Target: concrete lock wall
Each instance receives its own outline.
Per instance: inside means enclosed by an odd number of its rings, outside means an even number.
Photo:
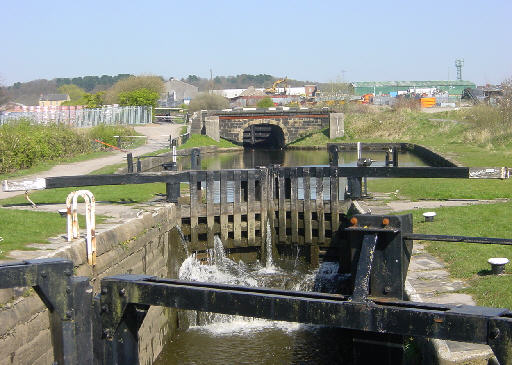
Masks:
[[[177,227],[176,210],[174,205],[160,207],[101,232],[97,233],[97,263],[94,268],[87,264],[85,244],[83,239],[67,243],[63,237],[60,247],[50,254],[41,257],[60,257],[73,260],[76,276],[90,276],[95,295],[99,292],[101,279],[106,276],[129,273],[152,275],[162,277],[177,277],[179,267],[185,258],[180,234]],[[48,312],[42,301],[32,289],[28,288],[0,289],[0,365],[15,364],[53,364],[53,355]],[[140,363],[147,364],[153,362],[160,352],[168,335],[173,335],[178,327],[177,313],[175,309],[156,307],[151,307],[139,331],[140,340],[139,345]],[[92,351],[92,349],[80,349],[80,351]]]
[[[340,137],[344,137],[344,113],[332,113],[330,114],[329,133],[329,137],[330,139],[334,139]]]
[[[208,116],[206,117],[205,118],[205,123],[206,135],[218,142],[220,141],[219,117],[220,116]]]

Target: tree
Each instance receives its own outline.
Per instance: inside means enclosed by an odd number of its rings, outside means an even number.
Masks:
[[[61,94],[65,94],[69,95],[71,101],[65,102],[61,105],[81,105],[85,103],[84,97],[86,93],[83,89],[73,84],[67,84],[59,87],[58,90]]]
[[[121,103],[120,98],[120,94],[126,92],[130,92],[141,89],[146,89],[154,92],[159,95],[164,92],[164,84],[161,77],[157,76],[133,76],[123,79],[122,79],[115,84],[106,92],[105,97],[105,101],[110,104]]]
[[[7,93],[5,88],[0,85],[0,106],[7,103],[9,98],[8,97]]]
[[[91,94],[85,94],[83,98],[85,107],[87,108],[97,108],[101,107],[104,103],[104,92],[97,92],[99,93]]]
[[[274,103],[270,97],[264,97],[264,98],[260,100],[257,104],[257,107],[260,108],[267,108],[276,106],[274,104]]]
[[[189,107],[189,111],[192,112],[200,110],[217,110],[224,109],[229,107],[229,101],[224,97],[216,94],[200,93],[190,102]]]
[[[159,93],[145,88],[141,88],[133,91],[127,91],[119,93],[119,104],[123,106],[152,106],[153,108],[157,106],[157,102],[160,97]]]

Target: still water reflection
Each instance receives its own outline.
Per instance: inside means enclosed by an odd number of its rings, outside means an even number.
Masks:
[[[221,153],[203,153],[201,156],[202,168],[210,170],[252,168],[277,164],[288,167],[299,166],[315,166],[328,165],[329,162],[327,150],[260,150],[262,149],[251,150],[247,149],[242,151]],[[421,159],[414,155],[407,152],[399,153],[399,166],[423,166],[427,165]],[[339,156],[339,166],[355,166],[357,159],[357,152],[342,152]],[[368,157],[376,161],[371,166],[384,166],[385,153],[381,152],[364,152],[363,156]],[[178,166],[183,169],[190,169],[190,157],[178,157]]]

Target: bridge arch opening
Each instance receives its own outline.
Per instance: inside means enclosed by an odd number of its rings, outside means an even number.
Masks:
[[[285,146],[285,142],[284,133],[280,126],[275,125],[271,124],[253,124],[244,129],[243,134],[243,146],[251,148],[270,148],[268,147],[277,148],[281,148]]]

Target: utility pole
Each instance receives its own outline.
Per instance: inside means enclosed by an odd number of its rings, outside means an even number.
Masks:
[[[213,93],[213,77],[212,68],[210,68],[210,94]]]

